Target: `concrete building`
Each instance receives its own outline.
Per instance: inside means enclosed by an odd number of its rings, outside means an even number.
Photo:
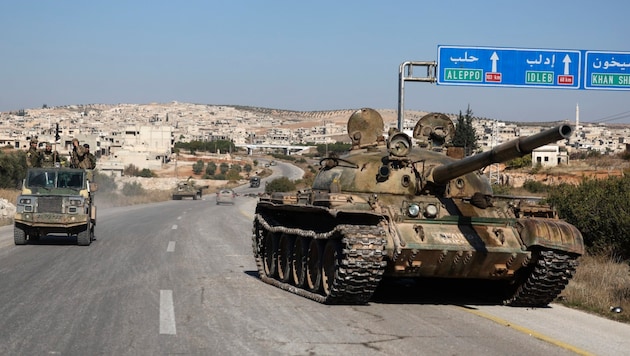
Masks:
[[[556,166],[559,164],[568,164],[568,155],[566,151],[561,152],[558,145],[546,145],[541,147],[534,149],[532,153],[532,164],[534,165],[539,164],[544,167],[551,167]]]

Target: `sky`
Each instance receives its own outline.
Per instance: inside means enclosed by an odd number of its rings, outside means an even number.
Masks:
[[[221,1],[199,0],[166,1],[160,0],[50,1],[19,0],[0,3],[0,112],[78,104],[137,104],[178,102],[220,105],[240,105],[303,111],[370,108],[380,109],[398,109],[399,66],[405,61],[438,61],[438,45],[473,47],[579,50],[630,52],[630,2],[625,0],[598,2],[578,0],[532,1],[423,1],[321,0],[315,1],[239,0]],[[433,83],[405,82],[405,110],[456,113],[470,108],[475,116],[508,121],[541,121],[574,120],[578,104],[581,122],[630,123],[630,91],[608,90],[585,90],[437,85]]]

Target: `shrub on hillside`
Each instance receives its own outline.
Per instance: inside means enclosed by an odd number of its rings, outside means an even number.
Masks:
[[[538,193],[547,192],[549,188],[550,187],[541,182],[533,180],[526,180],[523,184],[523,188],[529,192],[534,193]]]
[[[98,192],[103,193],[109,193],[116,192],[117,186],[113,175],[109,175],[102,173],[97,170],[93,172],[94,181],[98,184]]]
[[[630,258],[630,198],[630,176],[612,177],[602,180],[585,180],[576,186],[564,184],[550,188],[548,200],[557,210],[560,216],[578,228],[583,234],[587,248],[594,253],[605,253],[625,260]]]
[[[124,183],[122,190],[123,197],[124,196],[136,196],[145,194],[145,191],[141,184],[137,182],[134,182],[130,183]]]
[[[284,192],[295,191],[296,187],[295,183],[286,177],[277,178],[266,184],[265,191],[267,193],[280,192]]]
[[[26,152],[21,150],[12,150],[10,151],[0,151],[0,188],[16,188],[20,187],[22,181],[26,176]]]
[[[138,175],[139,177],[150,178],[156,177],[157,175],[152,171],[149,169],[145,168],[141,170]]]

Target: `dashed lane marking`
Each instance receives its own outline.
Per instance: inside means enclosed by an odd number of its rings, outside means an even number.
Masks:
[[[173,300],[173,295],[172,290],[160,290],[160,299],[159,322],[159,334],[165,334],[176,335],[176,328],[174,311]]]
[[[169,241],[167,248],[167,252],[174,252],[175,248],[175,241]]]

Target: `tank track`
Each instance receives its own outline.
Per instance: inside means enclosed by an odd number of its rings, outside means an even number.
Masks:
[[[520,307],[542,307],[546,306],[554,300],[561,292],[574,274],[578,264],[577,257],[560,251],[548,250],[541,250],[533,266],[526,268],[531,271],[524,279],[521,284],[516,287],[514,294],[503,302],[506,305]]]
[[[331,231],[324,233],[316,233],[309,230],[270,225],[258,214],[254,220],[253,237],[253,246],[255,258],[260,278],[264,282],[300,296],[305,297],[324,304],[346,304],[351,305],[367,303],[373,294],[382,278],[387,263],[384,259],[384,250],[386,242],[384,229],[380,226],[362,225],[338,225]],[[303,289],[291,283],[287,283],[271,277],[265,273],[264,264],[262,253],[263,245],[262,238],[268,231],[284,233],[311,239],[340,239],[342,255],[339,267],[336,271],[328,296]]]

